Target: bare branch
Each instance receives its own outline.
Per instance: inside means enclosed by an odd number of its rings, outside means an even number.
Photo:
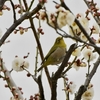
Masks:
[[[41,79],[41,76],[38,76],[38,83],[40,94],[40,99],[38,100],[45,100],[43,87]]]
[[[2,45],[7,38],[14,30],[14,29],[26,19],[30,17],[36,13],[42,8],[41,4],[38,4],[37,7],[30,12],[26,12],[22,17],[17,20],[16,21],[16,22],[11,25],[8,29],[0,40],[0,47]]]
[[[14,8],[14,4],[12,0],[10,0],[10,2],[12,6],[13,11],[14,23],[16,22],[16,13]]]
[[[77,41],[81,43],[83,43],[87,45],[92,46],[95,48],[96,48],[100,49],[100,47],[99,47],[94,44],[89,43],[81,39],[77,36],[72,36],[65,32],[64,30],[60,29],[58,29],[64,33],[65,34],[62,34],[59,32],[58,31],[56,28],[56,32],[60,35],[66,38],[70,38]]]
[[[41,44],[39,40],[37,32],[35,28],[34,22],[32,17],[30,17],[29,20],[31,27],[32,30],[37,43],[37,47],[38,47],[40,53],[41,59],[42,61],[44,58],[44,57],[42,49]],[[50,75],[47,67],[45,67],[45,72],[50,86],[51,87]],[[23,0],[26,10],[28,9],[28,4],[27,6],[26,0]]]
[[[42,61],[44,58],[43,52],[42,49],[41,44],[37,35],[37,33],[34,25],[33,20],[32,18],[29,19],[32,29],[33,32],[38,46],[41,58]],[[50,75],[47,67],[45,67],[45,72],[50,86],[51,87]]]

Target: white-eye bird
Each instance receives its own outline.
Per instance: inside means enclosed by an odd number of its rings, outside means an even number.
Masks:
[[[45,67],[49,65],[55,65],[60,64],[63,60],[65,56],[67,47],[64,41],[63,37],[57,37],[55,43],[54,44],[48,53],[45,57],[42,63],[41,62],[42,66],[37,70],[38,72],[44,67]]]

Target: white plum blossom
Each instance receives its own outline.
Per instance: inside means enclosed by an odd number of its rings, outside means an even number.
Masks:
[[[15,58],[12,63],[12,69],[18,72],[19,71],[23,71],[23,68],[28,68],[29,66],[28,60],[27,62],[25,59],[19,57],[15,57]]]
[[[74,82],[70,82],[69,85],[69,87],[68,92],[72,94],[75,93],[76,85]]]
[[[81,32],[81,31],[75,22],[73,22],[72,26],[71,24],[72,30],[69,26],[69,32],[71,36],[79,36],[80,38]]]
[[[24,69],[20,67],[23,65],[23,59],[18,57],[17,57],[13,60],[12,65],[12,69],[16,71],[22,71]]]
[[[96,58],[96,54],[94,53],[93,53],[92,49],[86,48],[84,48],[83,53],[84,58],[87,60],[91,61],[95,59]]]
[[[77,24],[74,22],[73,23],[71,26],[72,28],[69,27],[69,32],[71,36],[77,36],[83,40],[83,41],[87,41],[87,39],[81,31]],[[77,21],[78,19],[80,23],[86,31],[87,33],[89,30],[89,22],[87,18],[85,18],[83,14],[78,14],[78,16]]]
[[[86,67],[88,65],[86,63],[81,61],[78,59],[72,64],[72,67],[76,69],[76,71],[78,71],[80,67]]]
[[[76,71],[78,71],[80,67],[78,66],[76,62],[75,61],[72,65],[72,67],[76,69]]]
[[[67,19],[66,21],[67,17],[66,19],[66,13],[64,12],[59,12],[57,19],[57,25],[58,23],[59,28],[61,28],[66,25],[67,25]]]
[[[38,12],[37,15],[38,16],[40,20],[45,21],[47,22],[48,21],[48,22],[52,27],[55,27],[56,16],[57,16],[55,12],[47,11],[45,12],[44,10],[40,10],[38,15]],[[48,19],[47,21],[47,18],[45,17],[48,17]]]
[[[65,10],[63,7],[59,7],[55,12],[51,12],[47,11],[46,12],[42,10],[39,11],[39,14],[37,14],[39,17],[39,19],[44,21],[45,20],[49,22],[48,23],[53,27],[55,27],[55,24],[57,23],[58,26],[57,27],[61,28],[67,25],[70,25],[68,26],[72,25],[75,19],[75,17],[69,10]],[[47,20],[46,15],[47,13],[48,20]],[[57,18],[57,22],[56,23],[56,18]]]
[[[80,15],[78,19],[79,21],[86,31],[88,31],[89,27],[89,21],[85,16],[84,18],[84,14],[80,13],[82,14],[78,14]]]
[[[61,7],[57,9],[57,13],[58,15],[57,19],[57,23],[59,27],[60,28],[61,28],[66,25],[70,25],[68,26],[72,25],[75,19],[74,15],[68,10],[65,10],[65,9]]]
[[[72,25],[75,19],[75,17],[71,12],[67,11],[66,12],[67,16],[66,14],[67,19],[67,23],[70,27]]]
[[[94,91],[93,86],[91,83],[87,90],[83,93],[82,98],[82,100],[92,100],[94,95]]]
[[[68,83],[68,79],[66,85],[65,89],[62,90],[69,92],[71,94],[75,93],[76,85],[75,83],[71,81],[69,82]]]
[[[77,33],[80,32],[81,32],[79,28],[75,22],[74,21],[72,25],[71,25],[74,31],[76,33],[75,31],[77,31]]]
[[[80,56],[81,54],[81,49],[79,47],[75,49],[72,53],[73,56]]]
[[[82,33],[81,33],[80,37],[83,41],[87,41],[87,40],[86,36]]]

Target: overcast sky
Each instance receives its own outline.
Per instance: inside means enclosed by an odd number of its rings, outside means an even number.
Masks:
[[[29,69],[32,74],[34,71],[35,62],[36,50],[36,43],[34,37],[34,36],[31,30],[30,30],[23,35],[17,34],[16,35],[12,33],[8,38],[7,40],[10,40],[11,42],[4,45],[3,44],[0,50],[2,51],[2,56],[6,66],[10,71],[12,63],[12,62],[15,56],[17,55],[20,57],[26,56],[28,52],[30,52],[30,56],[26,59],[29,60],[30,65]],[[33,94],[38,93],[38,87],[37,85],[31,77],[29,79],[26,75],[26,72],[17,72],[13,71],[12,74],[11,74],[17,86],[22,87],[22,91],[24,92],[23,96],[29,99],[30,94],[31,95],[35,95]],[[56,37],[58,36],[55,31],[43,22],[42,25],[43,29],[45,33],[41,38],[40,40],[41,42],[44,54],[45,56],[49,50],[54,42]],[[82,68],[78,71],[77,71],[74,69],[73,69],[67,73],[69,74],[67,74],[70,81],[73,81],[77,84],[77,90],[79,86],[85,82],[85,71],[87,71],[87,69],[86,68]],[[71,10],[75,15],[78,13],[83,13],[85,12],[87,8],[84,2],[83,1],[85,0],[65,0],[67,5],[68,5]],[[13,17],[11,12],[7,11],[4,11],[3,14],[4,15],[0,17],[0,29],[2,29],[3,35],[7,28],[8,28],[12,25],[13,21]],[[100,86],[100,80],[99,78],[100,68],[99,68],[92,80],[92,82],[91,82],[94,86],[95,94],[93,100],[98,100],[96,99],[100,98],[99,92]],[[0,99],[5,100],[9,100],[9,99],[12,95],[9,89],[8,89],[3,86],[7,83],[1,79],[0,80]],[[59,80],[58,86],[60,86],[58,89],[58,100],[61,100],[63,97],[63,100],[65,100],[65,95],[63,91],[62,92],[63,87],[63,83],[60,81]],[[46,96],[46,100],[50,100],[50,92],[48,92],[49,90],[48,85],[46,82],[46,77],[44,71],[43,73],[43,85],[46,86],[45,91],[46,92],[47,92]],[[52,0],[48,0],[47,9],[51,11],[54,11],[54,3],[52,3]],[[26,27],[30,24],[26,21],[19,25],[20,26]],[[67,46],[68,44],[68,49],[71,42],[68,42],[72,40],[68,39],[65,39]],[[57,67],[49,67],[49,70],[54,71],[56,71]],[[96,0],[94,1],[98,2],[99,8],[100,6],[100,0]],[[40,67],[41,60],[39,60],[38,67]],[[36,27],[38,27],[38,23],[35,22]],[[14,0],[15,3],[18,0]],[[9,5],[10,7],[9,3],[5,3]],[[60,0],[55,0],[58,1]],[[34,0],[36,1],[38,0]]]

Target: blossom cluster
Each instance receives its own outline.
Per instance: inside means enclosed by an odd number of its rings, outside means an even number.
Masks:
[[[40,20],[46,20],[52,27],[56,27],[61,28],[67,25],[72,25],[73,21],[74,23],[75,17],[69,10],[65,10],[63,7],[59,7],[55,12],[48,12],[50,11],[46,12],[44,10],[40,10],[38,14],[37,12],[38,15],[36,16],[38,16]]]
[[[16,56],[12,63],[12,69],[18,72],[21,71],[25,70],[23,69],[25,68],[29,68],[29,62],[23,58],[17,57]]]
[[[86,37],[75,22],[75,18],[78,20],[88,34],[89,35],[91,35],[91,39],[93,34],[98,34],[100,33],[100,29],[98,25],[96,24],[98,23],[94,23],[91,27],[90,24],[90,17],[87,15],[89,15],[89,11],[88,10],[88,14],[79,13],[75,16],[68,10],[67,10],[64,8],[60,6],[58,6],[55,12],[52,12],[43,10],[43,9],[38,12],[36,16],[37,16],[37,18],[41,19],[39,20],[48,21],[46,22],[54,28],[64,28],[62,27],[67,26],[69,29],[69,34],[72,36],[76,36],[80,38],[80,39],[84,41],[88,41]],[[96,41],[94,42],[99,43],[100,41],[100,39],[96,39]]]
[[[78,58],[73,62],[72,67],[76,69],[77,70],[79,70],[80,67],[86,67],[87,66],[87,62],[91,62],[91,61],[95,60],[96,56],[97,56],[96,53],[95,51],[94,53],[94,48],[90,46],[86,46],[83,48],[82,46],[82,49],[79,47],[75,49],[72,53],[72,57],[73,56]],[[83,57],[82,59],[80,58]]]

